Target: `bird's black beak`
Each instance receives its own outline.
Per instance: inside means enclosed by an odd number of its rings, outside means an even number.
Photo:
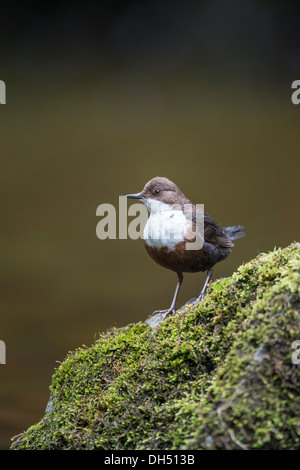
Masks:
[[[129,194],[125,196],[128,198],[139,199],[143,199],[143,197],[141,193],[138,193],[134,194]]]

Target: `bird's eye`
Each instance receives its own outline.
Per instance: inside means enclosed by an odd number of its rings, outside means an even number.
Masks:
[[[161,191],[158,189],[156,189],[155,192],[157,194]]]

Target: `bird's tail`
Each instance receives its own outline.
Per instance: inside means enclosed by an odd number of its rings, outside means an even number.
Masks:
[[[243,230],[244,227],[240,226],[232,226],[224,228],[223,229],[223,230],[227,236],[231,241],[245,236],[245,234]]]

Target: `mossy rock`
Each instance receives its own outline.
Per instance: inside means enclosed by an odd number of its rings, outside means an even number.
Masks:
[[[300,373],[294,341],[300,340],[300,243],[294,243],[284,249],[277,249],[269,253],[260,255],[250,262],[242,266],[229,278],[211,283],[206,299],[195,306],[189,306],[153,328],[142,322],[101,334],[90,348],[83,347],[70,353],[54,373],[51,389],[51,398],[43,419],[13,440],[12,449],[212,449],[298,449],[300,440]]]

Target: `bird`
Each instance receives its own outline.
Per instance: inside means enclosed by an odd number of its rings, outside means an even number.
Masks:
[[[178,295],[183,281],[183,273],[207,272],[203,288],[194,303],[201,301],[205,298],[207,287],[212,277],[214,265],[223,260],[229,255],[234,245],[233,240],[244,237],[243,227],[239,225],[222,228],[198,205],[194,205],[172,181],[165,177],[155,177],[146,183],[141,192],[125,195],[130,199],[137,199],[144,203],[150,214],[145,226],[143,234],[144,244],[146,250],[153,260],[163,267],[173,271],[177,274],[177,284],[170,308],[163,310],[155,310],[153,314],[161,313],[164,319],[171,314],[175,314]],[[194,247],[191,243],[199,242]]]

